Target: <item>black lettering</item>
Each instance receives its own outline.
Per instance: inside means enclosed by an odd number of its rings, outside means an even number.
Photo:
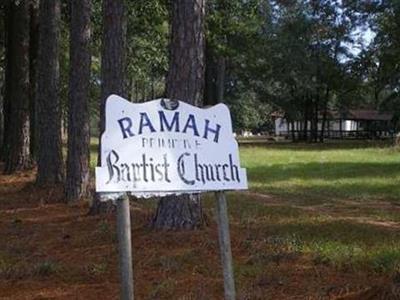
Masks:
[[[197,158],[197,154],[194,154],[195,166],[195,173],[196,179],[197,181],[201,181],[204,185],[205,183],[204,172],[203,168],[198,162]],[[201,173],[201,178],[200,176]]]
[[[128,164],[124,163],[122,164],[121,165],[121,180],[124,181],[131,181],[130,171],[129,168]]]
[[[208,181],[215,181],[214,177],[213,166],[210,164],[206,165],[208,164],[203,164],[204,170],[205,168],[206,177]]]
[[[178,174],[181,180],[185,183],[189,185],[194,185],[195,181],[193,180],[189,180],[185,178],[185,164],[184,157],[186,156],[190,156],[190,154],[186,152],[179,156],[177,163],[178,163]]]
[[[222,164],[223,172],[223,176],[225,181],[230,181],[230,180],[227,176],[226,172],[228,172],[224,169],[229,168],[229,165],[228,164],[224,164],[223,166]]]
[[[217,164],[215,168],[216,168],[216,177],[218,181],[222,181],[221,180],[219,173],[219,168],[222,166],[219,164]]]
[[[193,134],[196,136],[200,136],[199,135],[197,127],[196,122],[194,115],[190,114],[189,115],[189,116],[185,126],[182,132],[185,133],[186,133],[188,128],[191,128],[193,130]]]
[[[155,169],[156,173],[160,176],[159,177],[158,181],[163,181],[163,173],[160,168],[163,166],[161,164],[157,164],[155,167]]]
[[[239,173],[238,167],[234,164],[233,163],[232,156],[233,155],[229,154],[229,161],[231,173],[231,177],[233,181],[235,181],[235,177],[238,182],[240,182]]]
[[[106,184],[110,183],[113,178],[115,173],[117,174],[117,182],[121,181],[120,180],[120,171],[118,167],[116,164],[119,160],[119,156],[116,151],[112,150],[108,155],[106,160],[109,174],[109,179]]]
[[[170,182],[171,182],[169,178],[168,177],[168,168],[170,165],[167,161],[167,155],[165,154],[163,155],[164,163],[162,165],[164,168],[164,175],[165,181]]]
[[[140,173],[140,168],[141,164],[133,163],[131,164],[132,168],[133,172],[132,171],[133,175],[133,180],[134,182],[139,181],[141,180]]]
[[[148,164],[146,162],[146,156],[144,153],[142,156],[142,164],[140,164],[143,168],[143,178],[145,182],[148,182],[147,175],[147,168]]]
[[[222,127],[218,124],[216,124],[216,128],[210,128],[209,123],[210,125],[210,121],[207,118],[205,121],[205,129],[204,133],[203,138],[208,139],[208,134],[209,132],[214,134],[214,142],[218,143],[220,128]]]
[[[153,126],[147,114],[148,113],[140,113],[140,121],[138,134],[142,134],[143,130],[144,127],[148,127],[149,129],[152,133],[156,131]]]
[[[149,165],[150,167],[151,179],[154,183],[155,179],[154,166],[153,162],[153,158],[151,158],[149,159],[150,163]]]
[[[126,118],[119,119],[118,122],[121,129],[122,135],[123,135],[123,139],[127,138],[129,134],[129,137],[131,137],[135,135],[131,132],[132,126],[132,120],[128,117],[124,117]],[[125,122],[125,126],[124,124]]]
[[[159,111],[160,127],[160,131],[163,132],[165,131],[164,126],[165,126],[168,131],[172,131],[173,127],[174,125],[175,127],[175,132],[179,132],[179,112],[175,112],[173,117],[170,123],[169,124],[163,111]]]

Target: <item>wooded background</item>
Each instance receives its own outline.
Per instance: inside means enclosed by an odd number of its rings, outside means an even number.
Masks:
[[[310,121],[316,133],[309,139],[318,140],[317,116],[331,110],[341,111],[354,107],[393,111],[399,129],[400,103],[400,1],[278,0],[151,0],[145,1],[79,0],[7,0],[0,3],[0,134],[1,160],[5,162],[4,170],[7,174],[37,166],[37,185],[42,186],[64,184],[66,199],[73,201],[89,196],[89,150],[90,136],[98,136],[104,128],[104,100],[111,93],[116,93],[136,103],[165,96],[190,102],[199,106],[210,105],[223,101],[230,106],[235,130],[268,130],[272,125],[271,112],[282,111],[289,120]],[[184,200],[170,199],[167,203],[182,202],[177,206],[160,205],[153,223],[162,227],[198,227],[203,221],[199,199]],[[94,197],[92,212],[97,213],[106,210]],[[170,210],[181,211],[181,217],[171,217]],[[67,144],[67,155],[63,155],[63,143]],[[181,203],[193,203],[189,208]]]

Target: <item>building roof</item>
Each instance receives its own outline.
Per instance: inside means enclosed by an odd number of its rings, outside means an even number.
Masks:
[[[345,114],[346,119],[359,120],[365,120],[388,121],[392,120],[393,116],[393,113],[387,112],[380,112],[376,110],[359,109],[357,110],[349,110],[347,114]]]
[[[387,112],[381,112],[377,110],[371,109],[351,109],[341,114],[336,110],[329,110],[327,113],[327,118],[331,120],[336,120],[341,119],[348,120],[352,120],[383,121],[389,121],[393,119],[393,113]],[[284,112],[280,111],[271,112],[271,116],[277,118],[284,118],[285,116]],[[319,114],[319,118],[323,119],[323,114],[321,111]]]

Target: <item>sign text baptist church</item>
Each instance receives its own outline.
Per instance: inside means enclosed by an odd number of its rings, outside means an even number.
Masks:
[[[118,192],[127,191],[145,196],[149,195],[220,190],[247,189],[246,171],[240,167],[237,143],[233,136],[229,111],[225,105],[221,104],[205,109],[197,108],[181,101],[175,110],[165,109],[161,104],[161,99],[143,103],[135,104],[113,94],[106,101],[106,128],[101,141],[101,167],[96,167],[96,191],[101,192]]]

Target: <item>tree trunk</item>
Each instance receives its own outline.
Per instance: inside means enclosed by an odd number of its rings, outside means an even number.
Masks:
[[[178,0],[172,2],[172,33],[170,49],[171,53],[169,71],[167,76],[166,89],[167,98],[185,101],[194,105],[201,106],[203,97],[205,68],[204,55],[205,45],[204,30],[205,0]],[[190,194],[179,196],[170,196],[161,198],[155,215],[153,221],[153,227],[159,229],[193,229],[201,227],[204,223],[204,219],[199,194]]]
[[[313,142],[318,142],[318,120],[319,109],[318,105],[319,101],[319,97],[318,95],[317,100],[314,104],[314,116],[313,121],[314,119],[313,136]]]
[[[4,76],[2,72],[0,75],[0,148],[1,150],[3,146],[4,136],[4,94]],[[0,155],[0,159],[1,161],[1,157]]]
[[[205,86],[204,99],[203,104],[207,106],[216,104],[216,78],[216,70],[212,52],[210,48],[206,46],[205,55],[206,68],[205,73]]]
[[[321,128],[319,139],[319,140],[322,144],[324,142],[325,126],[327,119],[327,109],[326,105],[327,105],[325,102],[324,107],[322,119]]]
[[[68,143],[67,170],[65,194],[68,201],[76,201],[88,195],[89,181],[89,170],[90,154],[89,149],[90,143],[88,99],[89,95],[91,57],[90,48],[90,32],[91,0],[71,0],[70,46],[70,75],[69,79],[68,128]]]
[[[225,83],[226,62],[225,58],[221,56],[218,57],[217,68],[216,86],[217,94],[217,103],[222,103],[224,99]]]
[[[132,102],[135,102],[134,99],[135,82],[133,78],[132,76],[129,80],[129,85],[128,96],[128,100]]]
[[[295,142],[296,141],[295,130],[295,121],[293,120],[289,123],[291,123],[291,130],[292,142]]]
[[[307,141],[308,137],[308,118],[309,104],[308,100],[305,101],[304,112],[304,119],[303,136],[303,141]]]
[[[339,133],[340,139],[343,139],[343,130],[342,119],[340,116],[339,123]]]
[[[188,102],[194,105],[201,106],[203,97],[205,64],[204,59],[205,42],[204,33],[204,18],[205,0],[178,0],[172,2],[172,20],[170,54],[170,64],[166,84],[166,93],[169,98]]]
[[[135,83],[135,101],[133,102],[139,103],[139,83],[138,79]]]
[[[38,164],[37,183],[39,186],[50,185],[63,182],[63,166],[61,138],[61,108],[59,96],[59,33],[60,11],[60,0],[40,0],[39,25],[39,42],[37,95],[39,135]]]
[[[5,79],[5,72],[1,72],[0,75],[0,152],[3,147],[4,135],[4,107]],[[5,25],[6,17],[5,6],[3,6],[1,11],[0,19],[1,17],[0,23],[3,29],[3,34],[0,34],[0,55],[4,55],[3,58],[4,56],[2,67],[3,71],[5,68],[6,61],[5,54],[6,36],[7,36],[5,31],[6,29],[6,23]],[[0,161],[1,159],[1,154],[0,156]]]
[[[121,96],[125,96],[125,83],[124,85],[125,71],[126,31],[126,17],[124,11],[124,0],[103,0],[103,26],[102,47],[101,70],[101,95],[100,118],[100,133],[103,133],[105,129],[105,104],[107,97],[111,94],[116,94]],[[110,202],[101,202],[98,194],[95,194],[89,214],[94,214],[105,213],[115,210]],[[101,166],[101,141],[100,139],[98,151],[98,166]]]
[[[142,101],[140,102],[146,102],[146,82],[147,81],[143,80],[142,89],[142,93],[141,91],[142,95]]]
[[[29,20],[29,0],[24,0],[19,3],[12,2],[11,7],[14,11],[14,15],[12,23],[12,35],[11,48],[13,52],[11,56],[10,63],[7,67],[10,67],[11,80],[9,98],[10,111],[9,128],[9,149],[6,162],[5,173],[10,174],[16,171],[29,168],[31,165],[29,138],[30,133],[29,128],[29,31],[30,27]]]
[[[323,116],[322,120],[320,138],[320,142],[323,143],[324,141],[325,126],[327,121],[328,107],[328,102],[330,90],[331,89],[327,88],[325,94],[324,104],[323,109]],[[329,123],[328,126],[329,128]],[[329,132],[329,129],[328,130]]]
[[[30,3],[30,33],[29,56],[29,73],[30,89],[29,93],[30,119],[30,146],[31,156],[36,159],[38,148],[38,135],[36,95],[37,87],[37,66],[39,34],[39,25],[38,21],[39,5],[39,0],[31,0]]]
[[[14,11],[10,1],[7,1],[4,8],[4,27],[6,36],[5,39],[5,74],[3,106],[3,135],[2,146],[0,156],[1,156],[1,160],[5,161],[8,156],[9,148],[10,108],[11,88],[12,79],[11,78],[11,63],[14,52],[12,48],[13,35],[12,33],[13,29],[13,25]]]

